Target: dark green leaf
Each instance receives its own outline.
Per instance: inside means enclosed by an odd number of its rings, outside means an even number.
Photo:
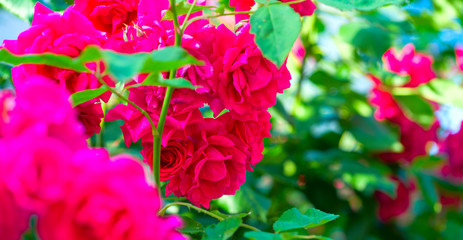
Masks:
[[[202,224],[191,218],[187,217],[182,217],[183,222],[183,226],[181,229],[181,231],[182,233],[191,234],[203,232],[203,228]]]
[[[311,208],[303,215],[298,209],[294,208],[283,213],[281,217],[274,223],[273,227],[276,232],[289,231],[287,230],[305,229],[310,228],[322,225],[335,219],[339,217],[338,215],[330,214],[321,211],[316,209]]]
[[[319,2],[335,7],[342,10],[352,10],[354,9],[366,11],[372,10],[383,6],[385,5],[394,4],[401,4],[405,2],[404,0],[319,0]]]
[[[398,102],[401,107],[404,111],[406,115],[416,122],[423,126],[423,127],[428,128],[433,124],[434,120],[434,112],[432,107],[429,102],[425,100],[417,95],[395,95],[394,97]]]
[[[282,4],[270,5],[259,8],[250,18],[251,32],[255,34],[255,39],[256,43],[261,50],[264,56],[274,63],[279,67],[284,63],[286,58],[299,34],[301,26],[300,16],[289,6]]]
[[[339,34],[342,40],[350,44],[366,54],[374,56],[379,59],[380,59],[383,54],[391,45],[392,37],[388,32],[381,28],[373,26],[370,24],[362,22],[352,22],[342,26],[339,31]]]
[[[352,133],[356,140],[363,144],[364,147],[369,150],[380,151],[395,149],[400,149],[401,144],[400,144],[398,135],[392,131],[382,123],[379,122],[372,117],[364,117],[356,115],[352,118],[351,123],[349,130]]]
[[[309,79],[318,86],[326,88],[337,87],[345,86],[350,83],[349,82],[348,80],[335,77],[322,70],[318,70],[311,75]]]
[[[271,201],[248,186],[244,184],[237,193],[233,197],[236,201],[239,207],[240,207],[239,211],[247,211],[251,210],[251,216],[256,216],[259,220],[263,222],[267,222],[267,214],[271,204]]]
[[[205,229],[205,234],[203,238],[203,240],[222,240],[229,239],[236,231],[239,227],[243,221],[239,218],[227,218],[217,224],[210,226]]]
[[[460,86],[449,80],[439,79],[434,79],[428,83],[420,86],[417,88],[422,96],[427,99],[439,103],[452,105],[463,109],[463,98],[462,100],[463,92],[463,88]]]
[[[76,106],[95,98],[99,96],[105,92],[108,91],[106,87],[104,86],[101,87],[97,89],[90,89],[74,93],[70,97],[74,107],[75,106]]]
[[[440,212],[441,208],[441,206],[439,202],[439,197],[437,192],[436,187],[434,184],[433,178],[429,175],[420,172],[416,172],[416,176],[420,187],[420,189],[426,201],[432,206],[435,211],[436,212]]]

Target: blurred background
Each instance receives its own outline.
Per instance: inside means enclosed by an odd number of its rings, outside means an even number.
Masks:
[[[463,0],[414,0],[400,5],[388,6],[372,11],[341,11],[317,2],[317,9],[314,15],[303,19],[303,30],[288,60],[288,65],[293,77],[291,88],[279,96],[277,105],[272,108],[272,137],[265,140],[264,158],[247,177],[247,181],[236,195],[214,200],[211,209],[233,214],[250,212],[246,222],[263,230],[271,231],[273,222],[286,210],[295,207],[302,211],[312,207],[341,216],[337,221],[310,230],[310,234],[317,234],[337,239],[463,239],[463,217],[461,197],[463,193],[463,137],[460,128],[463,117],[463,96],[455,96],[457,92],[449,92],[455,99],[462,98],[460,103],[448,104],[426,101],[421,96],[397,94],[396,100],[413,128],[389,119],[381,119],[375,113],[379,104],[372,102],[377,85],[369,77],[374,74],[391,93],[408,81],[407,76],[399,76],[386,70],[382,57],[391,46],[398,54],[406,44],[413,43],[417,52],[433,57],[432,68],[438,78],[453,82],[457,88],[462,83],[463,73],[456,63],[455,48],[463,45]],[[17,38],[18,34],[29,27],[35,1],[24,1],[20,8],[12,8],[0,0],[0,40]],[[105,123],[104,139],[112,153],[127,152],[119,128],[121,122]],[[187,222],[186,232],[193,236],[214,220],[203,215],[172,207],[171,212],[181,214]],[[0,64],[0,87],[11,87],[9,67]],[[70,3],[63,0],[41,1],[56,12],[66,8]],[[221,18],[213,24],[224,22],[233,29],[233,18]],[[140,146],[135,145],[128,151],[139,155]],[[431,132],[437,136],[425,139],[421,136]],[[243,233],[237,233],[234,238],[239,239]]]

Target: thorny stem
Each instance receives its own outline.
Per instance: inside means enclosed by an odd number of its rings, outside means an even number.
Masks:
[[[220,221],[222,221],[226,218],[223,218],[223,217],[208,211],[208,210],[203,209],[195,206],[189,203],[179,202],[176,202],[165,205],[158,213],[159,216],[163,216],[165,213],[165,212],[169,207],[177,205],[184,206],[188,207],[203,213],[219,220]],[[247,224],[242,223],[242,224],[239,225],[242,227],[247,228],[254,231],[262,231],[260,230]]]

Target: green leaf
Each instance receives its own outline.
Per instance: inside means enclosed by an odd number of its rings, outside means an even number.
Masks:
[[[190,4],[185,1],[182,1],[176,4],[176,12],[178,16],[187,14],[192,5],[193,4]],[[214,7],[210,6],[206,6],[194,5],[192,10],[191,13],[193,13],[204,10],[205,9],[210,9]],[[174,18],[174,16],[171,10],[169,9],[168,9],[162,19],[163,20],[173,20]]]
[[[255,34],[255,42],[261,50],[264,56],[274,63],[279,67],[283,64],[300,32],[301,26],[301,22],[300,17],[292,8],[287,5],[281,4],[276,5],[270,5],[259,8],[250,18],[251,32]]]
[[[249,232],[247,232],[243,235],[248,239],[255,240],[283,240],[282,236],[280,234],[276,234],[259,231],[253,231]]]
[[[366,149],[376,151],[380,151],[400,149],[401,145],[399,141],[399,136],[394,132],[382,123],[377,121],[372,117],[364,117],[357,115],[355,115],[350,122],[351,125],[348,130],[352,133],[356,140],[363,144]]]
[[[74,59],[68,56],[63,55],[59,55],[51,53],[35,54],[21,55],[17,55],[10,53],[7,49],[3,48],[4,49],[0,49],[0,62],[2,62],[13,65],[26,64],[41,64],[73,70],[80,72],[91,72],[85,67],[84,62],[83,63],[79,57]],[[88,59],[91,57],[87,54],[86,57]]]
[[[203,238],[201,239],[206,240],[222,240],[229,239],[236,231],[239,227],[243,221],[239,218],[227,218],[217,224],[210,226],[205,229],[205,234]]]
[[[0,5],[12,13],[24,20],[29,21],[31,20],[34,12],[34,6],[36,1],[30,0],[0,0]]]
[[[339,217],[339,215],[329,214],[313,208],[309,209],[304,215],[298,209],[294,208],[283,213],[281,217],[274,223],[273,227],[276,232],[279,232],[291,230],[312,228],[318,226],[325,224]]]
[[[463,88],[460,86],[449,80],[439,79],[434,79],[428,83],[418,87],[418,90],[421,96],[429,100],[434,101],[438,103],[452,105],[463,109],[463,98],[462,100],[463,92]]]
[[[381,7],[385,5],[394,4],[401,4],[405,2],[404,0],[317,0],[320,2],[337,8],[343,10],[351,10],[355,9],[364,11],[368,11]]]
[[[109,73],[119,81],[124,82],[131,80],[138,72],[139,74],[143,65],[146,61],[147,57],[146,53],[128,54],[124,54],[118,53],[111,51],[102,51],[101,53],[105,63],[106,69]]]
[[[183,227],[181,228],[181,232],[184,233],[189,234],[193,234],[203,232],[203,225],[195,220],[189,217],[182,216],[183,223]]]
[[[192,64],[193,65],[199,65],[204,64],[191,55],[184,49],[180,47],[176,47],[172,46],[173,47],[168,47],[148,53],[147,52],[148,57],[141,70],[142,73],[146,73],[156,71],[168,71],[172,70],[177,69],[183,66]]]
[[[338,78],[322,70],[317,70],[319,71],[314,72],[309,78],[312,82],[318,86],[325,88],[336,88],[348,85],[349,81],[346,79]]]
[[[373,26],[371,24],[363,22],[352,22],[344,25],[340,27],[339,34],[343,41],[350,44],[361,51],[369,55],[375,56],[378,60],[381,58],[384,52],[391,46],[392,38],[390,33],[381,28]]]
[[[267,222],[267,217],[268,209],[270,208],[271,202],[268,198],[257,192],[248,186],[243,184],[240,189],[233,197],[237,203],[239,207],[238,211],[242,212],[243,211],[247,211],[251,210],[251,216],[256,216],[259,220],[263,222]]]
[[[394,97],[404,111],[406,115],[416,122],[423,126],[423,127],[428,129],[433,124],[434,120],[434,112],[432,107],[430,103],[417,95],[395,95]]]
[[[74,93],[70,96],[73,106],[76,106],[95,98],[108,91],[106,87],[104,86],[101,87],[97,89],[90,89]]]
[[[436,187],[434,184],[433,177],[429,175],[420,172],[416,172],[415,174],[417,178],[419,186],[424,198],[433,208],[435,212],[440,212],[442,207],[439,202],[439,198]]]

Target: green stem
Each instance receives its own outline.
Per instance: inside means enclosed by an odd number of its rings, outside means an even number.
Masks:
[[[158,213],[159,216],[163,216],[168,208],[172,206],[178,205],[183,206],[187,206],[185,207],[191,208],[198,211],[210,216],[211,217],[218,219],[219,221],[223,221],[225,218],[222,217],[209,211],[195,206],[189,203],[179,202],[173,202],[175,203],[171,203],[164,206]],[[254,231],[262,231],[260,230],[247,224],[242,223],[242,224],[239,225],[242,227],[247,228]]]
[[[157,127],[157,134],[153,133],[153,171],[156,178],[156,183],[160,182],[160,173],[161,151],[161,144],[164,127],[170,102],[174,90],[175,89],[171,87],[167,87]],[[175,46],[181,46],[181,42],[182,36],[180,30],[175,4],[175,0],[169,0],[170,4],[171,11],[173,14],[175,41]],[[173,79],[176,74],[176,70],[172,70],[169,75],[169,79]]]
[[[103,121],[101,121],[100,128],[100,133],[96,135],[96,146],[99,147],[103,148],[105,147],[104,144],[105,144],[104,139],[104,132],[105,122]],[[101,100],[101,104],[104,114],[106,111],[106,104],[102,101]]]
[[[194,0],[187,13],[183,23],[181,27],[181,31],[180,32],[182,36],[187,26],[188,18],[189,18],[194,7],[197,1],[198,0]]]

